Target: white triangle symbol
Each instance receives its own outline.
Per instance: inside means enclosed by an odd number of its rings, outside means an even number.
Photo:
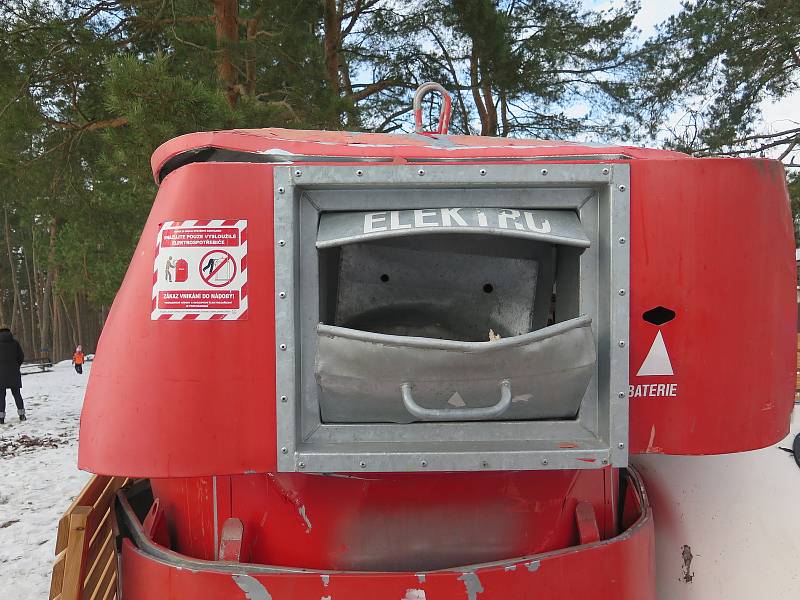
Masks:
[[[458,392],[455,392],[448,401],[448,404],[458,407],[462,407],[466,406],[466,404]]]
[[[673,369],[671,363],[663,338],[661,331],[659,330],[650,349],[639,370],[636,376],[674,375]]]

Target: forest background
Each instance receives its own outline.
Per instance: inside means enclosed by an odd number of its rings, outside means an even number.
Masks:
[[[785,162],[797,230],[800,199],[800,116],[771,124],[764,117],[765,105],[800,96],[800,3],[795,0],[698,0],[683,3],[671,16],[646,33],[636,27],[639,1],[521,0],[0,0],[0,202],[2,206],[0,277],[0,321],[10,325],[29,355],[64,359],[79,342],[92,352],[156,193],[149,166],[151,151],[171,137],[198,130],[271,127],[389,132],[412,131],[411,94],[423,81],[439,81],[454,94],[452,133],[642,144],[681,150],[696,156],[768,156]]]

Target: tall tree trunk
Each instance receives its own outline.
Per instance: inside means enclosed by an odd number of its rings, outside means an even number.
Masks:
[[[63,297],[63,294],[59,294],[60,305],[63,310],[63,320],[65,324],[65,330],[68,325],[72,341],[71,346],[73,350],[78,343],[78,335],[75,324],[69,313],[66,303]],[[65,346],[66,349],[66,343]]]
[[[76,323],[77,337],[76,344],[80,344],[82,345],[87,338],[84,334],[83,323],[81,312],[81,305],[78,292],[74,292],[75,325]]]
[[[491,135],[489,131],[489,118],[486,107],[481,96],[480,89],[480,84],[478,66],[478,58],[476,54],[474,45],[470,57],[470,86],[472,94],[479,116],[481,123],[481,131],[480,136]]]
[[[342,34],[341,29],[344,0],[340,0],[341,4],[337,6],[337,0],[323,0],[324,38],[324,44],[325,64],[329,82],[334,92],[338,95],[341,93],[340,59],[341,39]]]
[[[55,264],[55,259],[57,228],[56,219],[54,218],[50,220],[49,229],[49,249],[47,263],[47,270],[42,297],[41,310],[40,342],[42,350],[50,348],[51,352],[56,349],[50,346],[52,341],[51,329],[53,312],[51,299],[56,267]]]
[[[27,327],[24,326],[25,321],[22,306],[16,267],[13,254],[11,240],[11,233],[8,221],[8,210],[4,205],[4,232],[6,240],[6,246],[9,265],[10,279],[11,277],[13,288],[13,306],[11,320],[11,328],[14,332],[17,325],[21,323],[23,326],[22,336],[23,340],[27,340]]]
[[[508,117],[507,100],[505,92],[500,92],[499,96],[500,100],[501,117],[502,129],[500,135],[503,137],[508,137],[510,133],[510,123]]]
[[[217,65],[218,75],[224,87],[228,102],[231,106],[236,105],[240,90],[237,85],[237,72],[233,62],[233,46],[239,41],[238,20],[238,0],[213,0],[215,23],[216,44],[218,51]]]
[[[27,253],[23,249],[23,256],[29,293],[28,295],[29,304],[30,334],[30,350],[34,355],[38,355],[38,352],[36,348],[37,332],[36,305],[37,291],[34,286],[31,277],[31,273]]]

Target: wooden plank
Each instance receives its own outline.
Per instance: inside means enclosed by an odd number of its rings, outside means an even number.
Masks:
[[[92,533],[91,538],[88,544],[88,561],[90,565],[93,559],[97,554],[97,546],[104,540],[111,528],[110,524],[111,510],[107,509],[103,514],[103,518]],[[89,531],[89,527],[87,527],[87,531]],[[90,516],[90,523],[92,519]]]
[[[51,577],[51,584],[50,588],[49,599],[53,600],[60,595],[63,583],[64,570],[65,566],[66,553],[63,551],[58,554],[54,562]]]
[[[59,553],[66,547],[69,530],[69,522],[70,516],[78,506],[92,506],[108,483],[108,477],[93,475],[91,479],[67,509],[64,515],[59,522],[56,543],[55,555]]]
[[[92,504],[94,510],[87,524],[87,528],[91,537],[105,519],[109,510],[113,504],[117,490],[125,483],[126,479],[121,477],[109,478],[106,486],[97,497]]]
[[[115,568],[116,557],[114,553],[113,544],[109,543],[104,547],[104,551],[99,555],[92,571],[87,577],[85,581],[84,592],[83,596],[84,600],[97,597],[99,592],[105,589],[104,581],[107,579],[107,573],[109,568]]]
[[[81,596],[86,542],[86,523],[92,508],[84,506],[77,506],[69,516],[69,525],[63,583],[61,593],[64,600],[79,600]]]
[[[116,557],[112,554],[109,559],[102,572],[100,580],[95,589],[83,596],[83,600],[98,600],[104,597],[106,591],[110,583],[116,576]]]
[[[106,532],[105,537],[96,544],[96,548],[93,556],[87,556],[86,563],[84,585],[84,590],[89,591],[94,590],[101,576],[102,571],[108,560],[109,556],[113,555],[114,548],[113,541],[113,535],[110,528]]]

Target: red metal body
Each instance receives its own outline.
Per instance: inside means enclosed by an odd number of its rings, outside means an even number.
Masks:
[[[171,549],[188,557],[214,561],[222,523],[229,517],[242,520],[241,561],[327,571],[320,573],[222,574],[213,568],[187,570],[149,556],[126,540],[122,551],[123,600],[151,597],[149,590],[170,590],[165,597],[240,598],[249,585],[254,598],[469,598],[653,598],[653,527],[648,505],[619,489],[617,470],[371,475],[276,475],[274,307],[273,164],[197,162],[167,172],[164,168],[185,152],[212,147],[238,152],[291,154],[295,164],[319,163],[318,157],[381,157],[395,163],[455,158],[477,162],[509,158],[519,162],[627,162],[631,172],[630,452],[697,455],[746,451],[774,443],[785,435],[793,401],[796,307],[792,225],[781,164],[769,160],[694,159],[678,153],[625,147],[592,147],[576,144],[450,136],[446,148],[420,136],[258,130],[193,134],[170,141],[155,152],[152,165],[161,189],[99,343],[82,415],[79,467],[96,473],[148,477],[169,525]],[[154,240],[163,221],[244,218],[248,221],[249,308],[246,321],[150,321]],[[451,542],[463,564],[511,560],[470,570],[435,571],[440,565],[417,562],[413,546],[397,558],[397,572],[386,572],[377,537],[416,526],[422,547]],[[673,375],[638,375],[658,333],[668,349]],[[473,554],[469,543],[482,533],[497,535],[502,555]],[[674,318],[657,326],[642,315],[659,306],[674,312]],[[142,373],[140,356],[152,365],[170,365]]]
[[[122,599],[133,600],[152,598],[156,589],[164,597],[204,600],[233,598],[270,599],[340,598],[346,600],[361,600],[371,598],[397,598],[403,600],[464,599],[469,600],[525,600],[533,596],[566,599],[600,599],[651,600],[655,597],[653,573],[654,568],[653,521],[647,498],[637,476],[631,478],[622,515],[624,532],[611,539],[553,551],[453,569],[398,572],[370,572],[315,570],[275,573],[266,573],[255,565],[243,565],[236,572],[213,561],[189,560],[161,548],[155,556],[151,546],[139,549],[129,540],[124,541],[122,549]]]

